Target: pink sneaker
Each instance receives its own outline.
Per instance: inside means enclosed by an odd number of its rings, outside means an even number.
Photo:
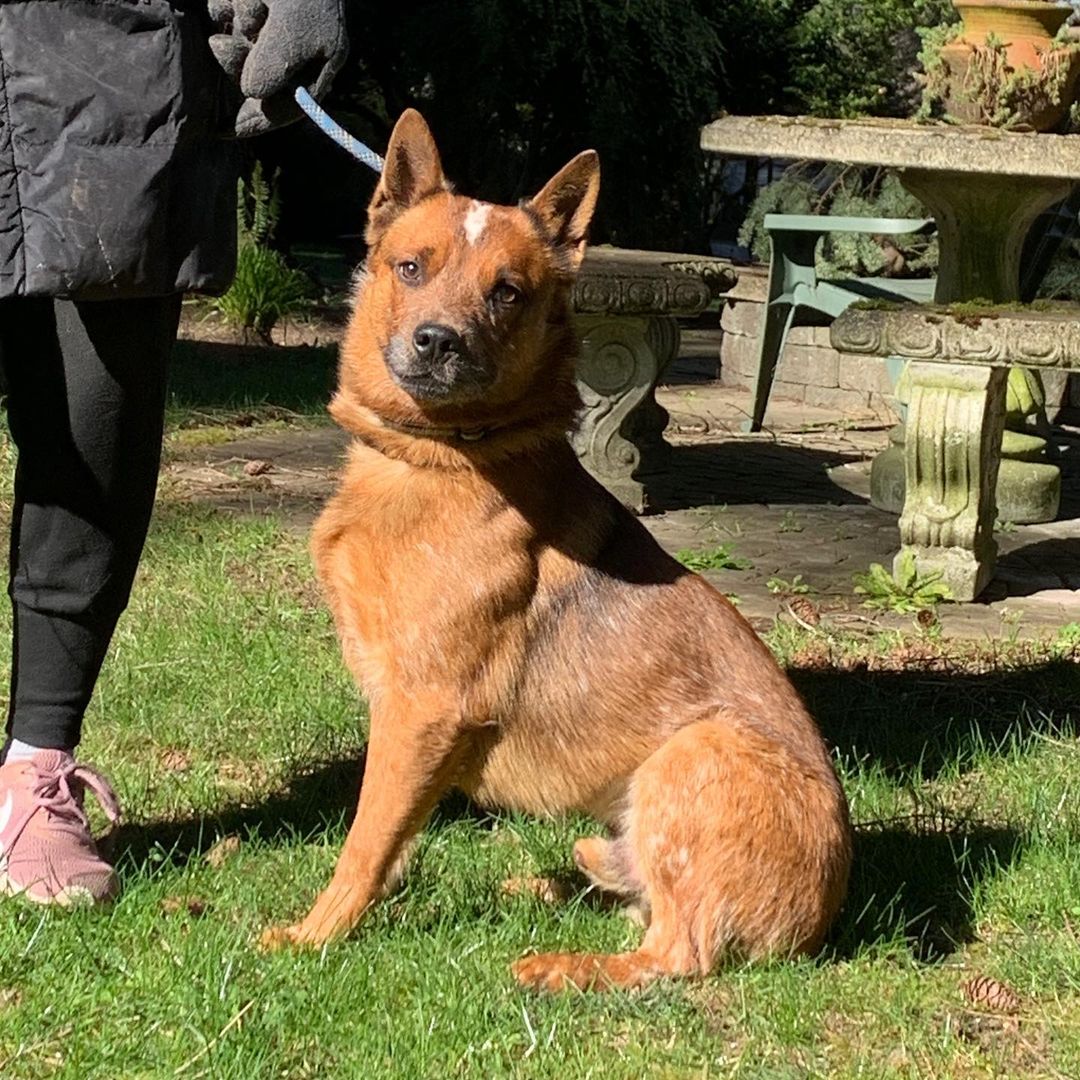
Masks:
[[[99,856],[83,806],[84,788],[94,793],[111,823],[119,820],[119,809],[115,795],[102,776],[90,768],[77,764],[70,754],[57,750],[41,750],[28,760],[12,761],[0,767],[0,895],[20,895],[37,903],[64,906],[99,903],[111,899],[118,889],[114,869]]]

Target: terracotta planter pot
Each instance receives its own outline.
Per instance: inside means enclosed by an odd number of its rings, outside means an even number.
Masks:
[[[997,123],[989,113],[994,107],[974,92],[983,86],[999,84],[1004,80],[1027,71],[1041,74],[1055,67],[1064,72],[1058,96],[1043,88],[1032,89],[1008,101],[1013,123],[1043,131],[1053,129],[1064,119],[1075,96],[1080,69],[1080,51],[1054,46],[1054,38],[1069,16],[1070,8],[1031,0],[952,0],[964,23],[960,36],[940,49],[949,88],[944,98],[946,111],[958,119],[973,123]],[[1003,59],[987,46],[988,37],[1005,43]]]

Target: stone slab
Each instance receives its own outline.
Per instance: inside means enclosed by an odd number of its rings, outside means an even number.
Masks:
[[[946,310],[901,304],[891,308],[849,308],[831,324],[832,346],[844,352],[874,356],[901,356],[924,361],[999,367],[1018,366],[1080,371],[1080,304],[1064,304],[1049,310],[989,308],[984,313],[977,310],[954,316]]]
[[[819,348],[812,345],[799,344],[790,339],[777,366],[777,378],[789,382],[801,383],[808,386],[827,388],[835,388],[839,386],[839,354],[831,348]]]
[[[966,171],[996,175],[1073,180],[1080,175],[1080,135],[1055,135],[1011,132],[993,128],[921,123],[901,120],[834,120],[803,117],[756,116],[725,116],[703,127],[699,144],[705,150],[723,154],[850,163],[946,172]]]

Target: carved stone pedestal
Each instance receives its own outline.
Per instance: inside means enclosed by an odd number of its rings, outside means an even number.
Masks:
[[[578,364],[578,382],[584,406],[573,444],[589,470],[618,498],[639,513],[647,509],[647,479],[665,469],[670,448],[663,437],[669,414],[655,400],[654,391],[663,369],[678,354],[679,326],[672,317],[631,317],[579,316],[577,322],[582,343]]]
[[[997,549],[993,536],[997,476],[1004,417],[1006,369],[985,367],[958,367],[914,362],[909,366],[910,394],[905,452],[907,498],[900,519],[901,550],[897,563],[908,550],[915,555],[919,573],[939,572],[956,600],[974,600],[992,576]]]
[[[904,170],[901,182],[931,210],[937,224],[941,254],[935,299],[942,304],[978,298],[985,302],[1018,303],[1021,254],[1024,240],[1039,213],[1069,193],[1071,182],[1060,177],[1037,177],[990,174],[973,176],[968,170],[915,169]],[[1041,417],[1045,427],[1045,395],[1039,371],[1016,367],[1009,371],[1006,426],[1011,429],[1002,448],[1002,463],[997,497],[999,517],[1019,524],[1051,521],[1057,516],[1061,484],[1060,469],[1046,460],[1044,441],[1027,432],[1027,417]],[[903,440],[902,433],[898,445],[885,451],[873,466],[871,503],[880,509],[895,511],[897,500],[902,501],[905,472],[900,465]]]
[[[700,314],[714,297],[734,286],[736,278],[729,265],[719,260],[666,253],[642,252],[600,247],[589,251],[575,286],[572,298],[581,347],[578,365],[578,383],[584,407],[573,443],[583,463],[618,498],[639,513],[648,510],[648,481],[665,468],[670,449],[662,437],[669,416],[655,400],[654,391],[664,369],[678,353],[679,328],[676,316],[688,317]]]

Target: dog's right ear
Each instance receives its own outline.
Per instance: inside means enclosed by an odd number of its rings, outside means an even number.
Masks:
[[[560,170],[528,204],[539,217],[555,247],[564,252],[571,268],[575,270],[580,266],[585,252],[587,230],[595,210],[599,194],[600,170],[598,154],[592,149],[579,154]]]
[[[433,136],[420,113],[408,108],[400,117],[392,133],[386,154],[382,173],[368,209],[368,221],[365,236],[368,245],[374,245],[397,216],[430,194],[444,189],[446,185],[439,155]]]

